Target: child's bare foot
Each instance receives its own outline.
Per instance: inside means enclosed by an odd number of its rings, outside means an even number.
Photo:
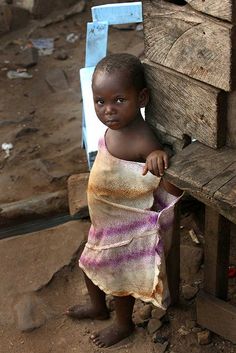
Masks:
[[[98,332],[91,335],[90,337],[94,344],[95,344],[99,347],[108,347],[113,345],[119,342],[125,338],[131,335],[134,330],[134,325],[132,322],[131,324],[126,326],[122,326],[115,322],[116,323],[114,323],[108,327]]]
[[[80,320],[81,319],[87,319],[87,318],[91,319],[104,320],[109,318],[109,312],[107,308],[105,308],[101,310],[99,310],[90,305],[76,305],[71,307],[66,310],[65,314],[72,318]]]

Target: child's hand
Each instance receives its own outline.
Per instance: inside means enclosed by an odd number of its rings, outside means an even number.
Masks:
[[[156,150],[152,152],[151,152],[146,159],[146,161],[145,165],[143,169],[143,175],[146,175],[149,170],[150,172],[158,177],[163,176],[164,172],[164,170],[168,168],[168,156],[166,152],[161,150]]]

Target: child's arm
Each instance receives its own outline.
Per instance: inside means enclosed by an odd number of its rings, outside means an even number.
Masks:
[[[165,190],[166,191],[170,194],[175,196],[178,197],[182,195],[183,191],[175,186],[164,179],[162,179],[160,183],[160,187],[161,185]]]

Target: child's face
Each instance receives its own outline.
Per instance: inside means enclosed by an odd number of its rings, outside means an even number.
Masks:
[[[140,108],[146,105],[146,101],[143,101],[143,96],[148,97],[147,90],[143,89],[140,93],[130,82],[129,75],[122,71],[116,71],[112,73],[102,72],[104,71],[98,71],[94,76],[92,86],[95,110],[97,115],[101,122],[111,129],[116,130],[124,128],[134,121],[135,119],[140,118]]]

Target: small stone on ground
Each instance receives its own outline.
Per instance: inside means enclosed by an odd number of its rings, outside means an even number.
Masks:
[[[197,334],[197,339],[199,344],[202,345],[207,345],[211,343],[211,335],[210,331],[206,330],[202,331],[198,333]]]

